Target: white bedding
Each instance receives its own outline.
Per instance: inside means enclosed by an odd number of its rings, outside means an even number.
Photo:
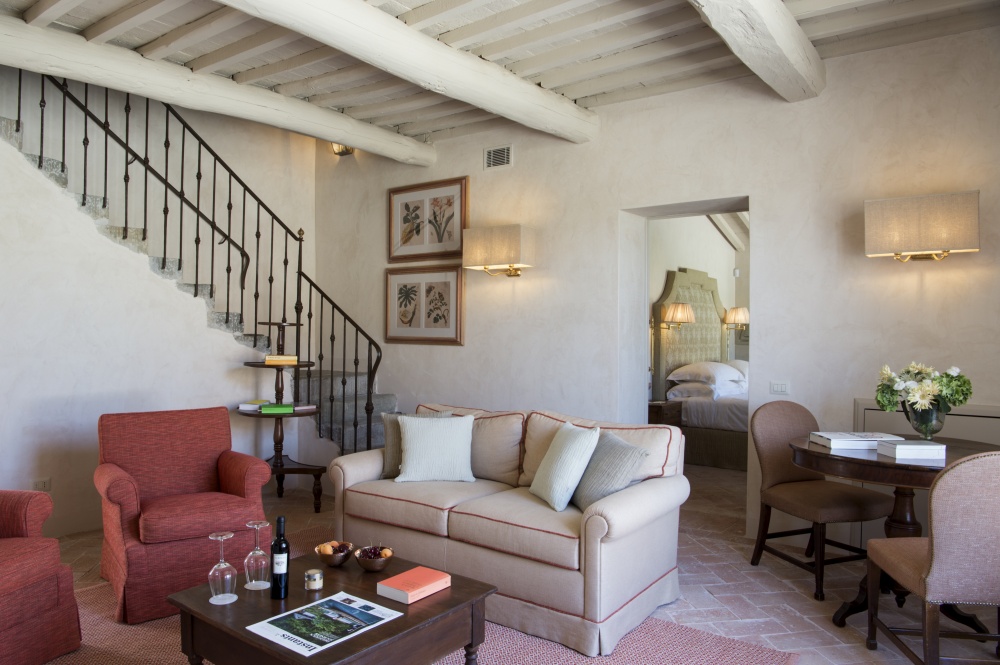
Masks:
[[[740,394],[713,399],[709,397],[691,397],[682,400],[682,426],[719,429],[744,432],[748,431],[748,396],[745,392]]]

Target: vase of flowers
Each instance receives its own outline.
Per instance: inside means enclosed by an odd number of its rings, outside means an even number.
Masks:
[[[882,367],[876,393],[876,400],[880,408],[889,412],[895,411],[898,405],[902,408],[914,430],[925,440],[929,440],[943,428],[945,416],[953,407],[965,404],[972,395],[971,381],[956,367],[952,367],[942,374],[928,366],[912,362],[897,374],[886,365]]]

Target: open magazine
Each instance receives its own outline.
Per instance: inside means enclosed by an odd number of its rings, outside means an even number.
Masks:
[[[340,592],[334,595],[249,626],[248,630],[286,647],[301,655],[309,656],[387,621],[400,617],[401,612],[388,609],[344,592]]]

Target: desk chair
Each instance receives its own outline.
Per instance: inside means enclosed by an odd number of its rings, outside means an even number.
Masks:
[[[814,599],[824,600],[824,566],[864,559],[866,554],[864,549],[826,538],[826,525],[832,523],[862,522],[886,517],[892,512],[894,501],[893,496],[838,482],[826,480],[822,474],[793,465],[789,441],[796,438],[808,437],[810,433],[819,429],[816,420],[806,408],[790,401],[778,401],[763,404],[752,416],[750,427],[762,474],[760,517],[757,537],[750,564],[757,566],[764,551],[815,574]],[[767,540],[806,534],[811,535],[804,553],[805,559],[799,559],[767,544]],[[772,508],[812,523],[812,527],[768,533]],[[831,545],[854,554],[826,560],[826,545]]]
[[[868,543],[868,631],[866,645],[869,650],[877,649],[877,629],[881,629],[912,662],[936,665],[941,662],[996,663],[996,660],[969,660],[940,657],[939,637],[981,640],[1000,640],[1000,634],[948,631],[940,631],[940,613],[944,604],[974,604],[1000,608],[1000,533],[995,520],[1000,500],[1000,452],[988,452],[964,458],[945,468],[934,481],[929,494],[929,536],[920,538],[871,539]],[[923,599],[923,628],[891,628],[878,618],[879,580],[883,571],[907,590]],[[900,639],[899,635],[923,635],[923,661]],[[995,650],[1000,657],[1000,643]]]

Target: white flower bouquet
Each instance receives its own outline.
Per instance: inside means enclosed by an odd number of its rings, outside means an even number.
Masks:
[[[934,409],[942,413],[948,413],[952,407],[964,405],[972,395],[971,381],[956,367],[951,367],[942,374],[928,366],[912,362],[897,374],[886,365],[882,367],[876,393],[876,400],[880,408],[888,412],[896,411],[898,405],[918,411]]]

